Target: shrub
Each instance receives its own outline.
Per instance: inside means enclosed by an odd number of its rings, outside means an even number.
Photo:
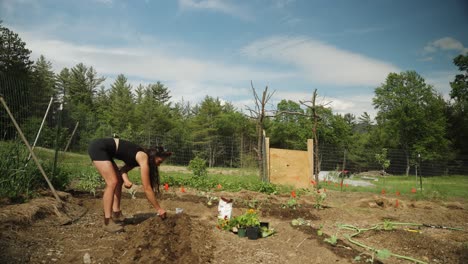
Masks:
[[[79,179],[78,188],[82,190],[87,191],[91,193],[95,196],[97,188],[98,188],[102,186],[104,182],[101,176],[96,172],[89,171],[87,172],[83,172],[79,177]]]
[[[203,176],[207,176],[207,168],[206,161],[203,159],[197,156],[189,162],[189,164],[188,169],[192,171],[194,175],[198,177]]]

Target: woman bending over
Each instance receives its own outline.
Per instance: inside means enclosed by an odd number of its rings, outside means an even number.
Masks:
[[[125,187],[129,189],[132,185],[128,178],[128,172],[135,167],[140,167],[141,175],[141,180],[145,194],[147,198],[162,219],[166,218],[166,212],[160,205],[155,196],[155,190],[159,191],[159,175],[158,166],[168,157],[173,154],[165,150],[161,147],[145,149],[131,142],[117,138],[103,138],[92,141],[89,146],[88,151],[94,165],[106,183],[103,196],[104,222],[104,230],[110,232],[116,232],[123,231],[123,227],[119,223],[123,222],[124,218],[121,212],[120,206],[121,202],[122,186],[125,181]],[[122,160],[125,164],[120,168],[115,164],[114,159]]]

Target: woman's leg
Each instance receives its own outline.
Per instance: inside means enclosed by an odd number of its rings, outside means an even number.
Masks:
[[[104,191],[103,198],[104,217],[108,219],[111,218],[114,199],[114,194],[116,189],[119,182],[118,178],[119,178],[113,165],[113,162],[109,161],[93,161],[94,166],[96,167],[98,171],[104,179],[106,184]]]
[[[121,198],[123,181],[121,173],[119,171],[118,166],[114,163],[116,162],[112,162],[114,170],[115,170],[117,177],[117,183],[116,187],[114,191],[113,201],[112,208],[113,212],[120,212],[121,210],[120,206],[121,202]]]

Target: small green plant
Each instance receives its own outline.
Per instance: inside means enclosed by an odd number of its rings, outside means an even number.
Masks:
[[[278,192],[277,187],[273,184],[265,182],[262,182],[257,189],[258,192],[269,194],[277,194]]]
[[[317,229],[317,234],[318,236],[322,236],[323,234],[323,229],[322,231],[323,227],[323,224],[320,224],[318,231]]]
[[[275,232],[275,230],[271,228],[269,228],[265,226],[264,226],[260,228],[260,230],[262,238],[263,238],[273,235]]]
[[[189,164],[188,169],[192,171],[195,177],[196,176],[198,177],[203,176],[207,176],[207,169],[206,160],[203,159],[197,156],[189,162]]]
[[[84,172],[80,175],[79,179],[78,188],[82,190],[87,191],[91,193],[95,196],[97,188],[98,188],[103,185],[104,182],[102,178],[96,172],[92,172],[88,171],[90,172]]]
[[[325,238],[324,241],[334,246],[337,244],[338,238],[336,235],[333,235],[328,238]]]
[[[326,197],[326,193],[323,191],[318,191],[314,194],[315,197],[315,201],[314,208],[319,209],[323,209],[323,202],[325,201]]]
[[[394,228],[394,223],[387,219],[385,219],[383,223],[383,229],[387,231],[393,230]]]
[[[213,201],[217,201],[218,199],[218,197],[214,196],[207,195],[206,198],[207,196],[207,204],[208,206],[212,206],[213,205]]]
[[[235,218],[229,219],[226,217],[223,219],[218,219],[218,223],[217,227],[222,230],[229,231],[234,227],[238,226],[237,225],[237,219]]]
[[[296,208],[298,205],[297,199],[291,197],[287,202],[287,204],[286,204],[288,208],[292,209],[296,209]]]

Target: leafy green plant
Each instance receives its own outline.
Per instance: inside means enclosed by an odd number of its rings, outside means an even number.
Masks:
[[[323,202],[325,201],[326,197],[327,196],[325,192],[320,192],[318,191],[314,194],[315,198],[314,208],[319,209],[323,209]]]
[[[269,228],[265,226],[262,226],[260,229],[261,234],[262,238],[264,238],[272,235],[276,232],[275,231],[273,228]]]
[[[318,231],[317,229],[317,234],[318,236],[322,236],[323,234],[323,229],[322,231],[323,227],[323,224],[320,224]]]
[[[226,216],[224,219],[218,219],[218,223],[217,227],[220,229],[227,231],[233,230],[232,229],[232,228],[237,226],[237,219],[235,218],[228,219]]]
[[[28,157],[29,153],[21,142],[2,142],[0,146],[0,160],[2,161],[0,164],[0,197],[8,198],[12,201],[17,202],[22,202],[32,197],[37,190],[43,188],[48,188],[47,184],[35,163],[31,159],[28,163]],[[58,167],[55,169],[55,175],[52,175],[52,163],[40,161],[40,163],[45,172],[55,189],[64,189],[69,183],[69,174],[64,170]]]
[[[298,205],[297,199],[296,199],[292,197],[291,197],[283,207],[286,207],[292,209],[296,209]]]
[[[242,228],[245,227],[251,227],[260,226],[260,221],[257,214],[254,209],[249,209],[243,214],[239,216],[235,217],[235,219],[237,226]]]
[[[198,177],[203,176],[207,176],[207,169],[206,160],[203,159],[197,156],[189,162],[189,164],[188,169],[192,171],[194,175]]]
[[[385,219],[382,225],[383,230],[389,231],[394,229],[394,223],[387,219]]]
[[[101,176],[95,172],[87,171],[89,172],[84,172],[80,175],[79,179],[78,188],[82,190],[87,191],[91,193],[95,196],[97,188],[101,187],[102,186],[104,182]]]
[[[330,236],[329,238],[325,238],[324,241],[334,246],[337,244],[338,237],[335,235]]]
[[[273,184],[265,182],[262,182],[258,187],[258,189],[256,191],[263,193],[270,194],[277,194],[278,192],[277,187]]]

